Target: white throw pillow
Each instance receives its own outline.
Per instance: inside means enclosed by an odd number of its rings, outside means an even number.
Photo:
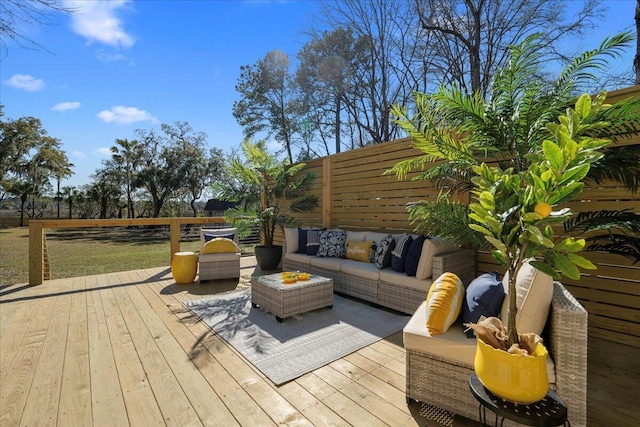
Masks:
[[[298,228],[284,228],[285,236],[286,253],[295,253],[298,249]]]
[[[416,272],[416,279],[426,279],[432,277],[433,263],[432,258],[437,255],[448,253],[454,251],[455,247],[449,242],[439,238],[433,238],[429,239],[426,239],[423,245],[422,251]]]
[[[544,329],[550,309],[553,293],[553,278],[546,274],[541,272],[533,267],[529,263],[525,263],[520,270],[517,277],[516,286],[516,303],[518,310],[516,317],[516,325],[519,333],[527,333],[532,332],[540,335]],[[508,308],[509,304],[508,287],[509,276],[507,271],[503,279],[503,284],[506,295],[504,299],[501,311],[501,318],[504,325],[508,326]]]

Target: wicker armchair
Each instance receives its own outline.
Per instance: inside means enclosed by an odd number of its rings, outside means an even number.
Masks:
[[[236,228],[216,229],[206,229],[202,228],[200,234],[201,246],[199,258],[199,281],[205,281],[223,279],[234,279],[238,280],[240,276],[240,262],[241,254],[238,244],[239,240]],[[221,252],[219,247],[225,247]]]
[[[579,302],[559,283],[555,281],[551,309],[543,335],[545,343],[554,361],[556,381],[552,387],[567,404],[569,420],[572,426],[587,426],[587,326],[588,314]],[[466,365],[419,351],[406,348],[406,393],[407,401],[411,399],[429,404],[472,419],[478,419],[478,403],[469,390],[469,379],[473,371],[473,365]],[[505,425],[512,425],[509,421],[505,421]]]

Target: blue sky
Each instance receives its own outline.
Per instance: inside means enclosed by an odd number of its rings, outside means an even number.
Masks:
[[[204,0],[89,1],[82,0],[69,3],[79,11],[73,15],[55,15],[50,26],[25,29],[30,38],[43,45],[48,51],[23,49],[9,42],[9,53],[2,58],[0,66],[0,103],[4,104],[5,117],[14,119],[24,116],[38,117],[50,136],[60,139],[76,174],[62,185],[81,185],[89,182],[89,175],[98,168],[117,138],[135,139],[134,130],[156,128],[161,124],[187,120],[195,130],[207,132],[209,145],[218,147],[228,152],[242,142],[242,131],[231,114],[232,103],[239,98],[234,88],[242,65],[253,64],[271,50],[279,49],[293,58],[307,40],[303,33],[311,24],[312,16],[320,6],[315,0],[246,1]],[[590,39],[575,41],[586,49],[595,47],[605,36],[633,28],[635,0],[612,0],[605,2],[607,8],[606,27],[592,32]],[[631,48],[625,62],[631,63],[633,52]]]

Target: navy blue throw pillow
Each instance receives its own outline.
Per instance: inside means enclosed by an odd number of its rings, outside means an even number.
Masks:
[[[297,253],[306,254],[307,252],[307,233],[308,229],[298,228],[298,249],[294,252]]]
[[[399,239],[393,251],[392,250],[391,266],[394,271],[403,272],[405,271],[405,267],[406,257],[413,241],[413,239],[411,235],[404,233]]]
[[[477,323],[481,316],[489,317],[494,316],[499,316],[505,295],[504,287],[497,272],[483,274],[474,279],[467,288],[464,300],[462,306],[462,319],[463,323]],[[473,330],[467,330],[466,334],[469,339],[475,336]]]
[[[408,276],[416,276],[417,269],[418,263],[420,259],[421,254],[423,245],[426,238],[425,236],[419,236],[413,240],[406,255],[405,266],[405,271]]]
[[[204,233],[204,235],[205,243],[215,238],[226,238],[232,240],[234,240],[235,236],[234,234],[220,235]]]

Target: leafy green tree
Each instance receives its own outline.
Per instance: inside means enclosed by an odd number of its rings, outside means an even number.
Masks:
[[[192,194],[198,194],[207,183],[206,179],[200,182],[195,179],[192,167],[203,171],[201,159],[206,158],[204,144],[206,137],[206,133],[194,131],[188,122],[177,122],[173,125],[161,124],[161,135],[152,130],[138,130],[137,133],[142,153],[140,167],[134,182],[135,186],[146,190],[151,198],[152,204],[152,217],[159,217],[163,206],[169,199],[187,188]]]
[[[403,106],[394,106],[398,123],[413,140],[414,146],[425,154],[396,164],[390,172],[403,179],[409,171],[422,168],[432,162],[438,162],[422,172],[418,178],[434,180],[443,191],[436,201],[420,201],[409,208],[410,219],[417,222],[417,230],[462,244],[476,244],[488,247],[496,261],[509,272],[509,345],[519,341],[515,325],[515,278],[525,260],[535,256],[532,265],[555,278],[561,275],[574,279],[581,277],[578,268],[594,268],[591,263],[577,253],[585,247],[586,241],[571,236],[571,230],[556,237],[553,226],[567,223],[573,214],[570,209],[557,207],[578,196],[591,172],[602,166],[597,163],[608,154],[600,151],[625,131],[640,129],[640,99],[630,99],[611,105],[604,104],[605,94],[596,95],[593,101],[586,93],[575,102],[578,87],[593,79],[593,71],[607,66],[606,57],[617,57],[632,39],[631,34],[624,33],[606,40],[596,49],[586,52],[569,62],[551,85],[535,77],[541,68],[540,35],[531,36],[510,49],[509,59],[504,68],[498,70],[486,98],[477,93],[469,93],[457,85],[445,86],[432,95],[416,93],[416,115]],[[637,231],[640,227],[639,215],[622,224],[618,215],[601,211],[599,219],[608,218],[608,226],[628,231],[626,250],[617,252],[639,260]],[[472,192],[469,207],[452,200],[454,191]],[[498,159],[494,164],[484,163],[488,157]],[[608,176],[626,175],[613,173]]]
[[[293,162],[292,146],[293,142],[293,136],[297,128],[298,118],[296,102],[296,91],[295,82],[291,74],[289,59],[286,54],[276,49],[268,53],[254,64],[241,67],[241,73],[236,86],[236,90],[242,98],[233,104],[233,115],[242,127],[246,138],[250,138],[260,132],[266,132],[267,137],[274,136],[278,142],[282,144],[287,153],[289,161]]]
[[[25,205],[27,200],[31,197],[31,216],[35,215],[36,198],[51,187],[50,179],[60,179],[71,175],[72,164],[68,162],[65,152],[61,148],[60,141],[48,135],[43,128],[39,119],[32,117],[23,117],[16,120],[0,120],[0,170],[3,176],[0,185],[3,190],[20,198],[21,224],[24,224]]]
[[[103,163],[103,167],[99,169],[92,175],[93,181],[86,189],[86,195],[98,203],[98,218],[103,219],[122,216],[119,213],[120,199],[122,195],[122,191],[120,183],[120,176],[116,167],[113,161],[108,161]]]
[[[73,209],[74,203],[79,194],[79,190],[73,186],[64,186],[61,190],[61,197],[66,200],[68,207],[68,218],[71,219],[73,218]]]
[[[247,235],[258,225],[264,247],[272,248],[276,229],[296,222],[290,213],[299,212],[307,212],[318,206],[318,199],[316,195],[308,195],[307,193],[315,177],[311,172],[303,172],[306,163],[299,163],[292,165],[268,152],[265,140],[254,142],[246,138],[241,145],[241,150],[245,160],[236,155],[228,160],[227,181],[214,183],[214,195],[223,200],[239,202],[244,200],[244,205],[227,210],[226,216],[238,229],[240,235]]]

